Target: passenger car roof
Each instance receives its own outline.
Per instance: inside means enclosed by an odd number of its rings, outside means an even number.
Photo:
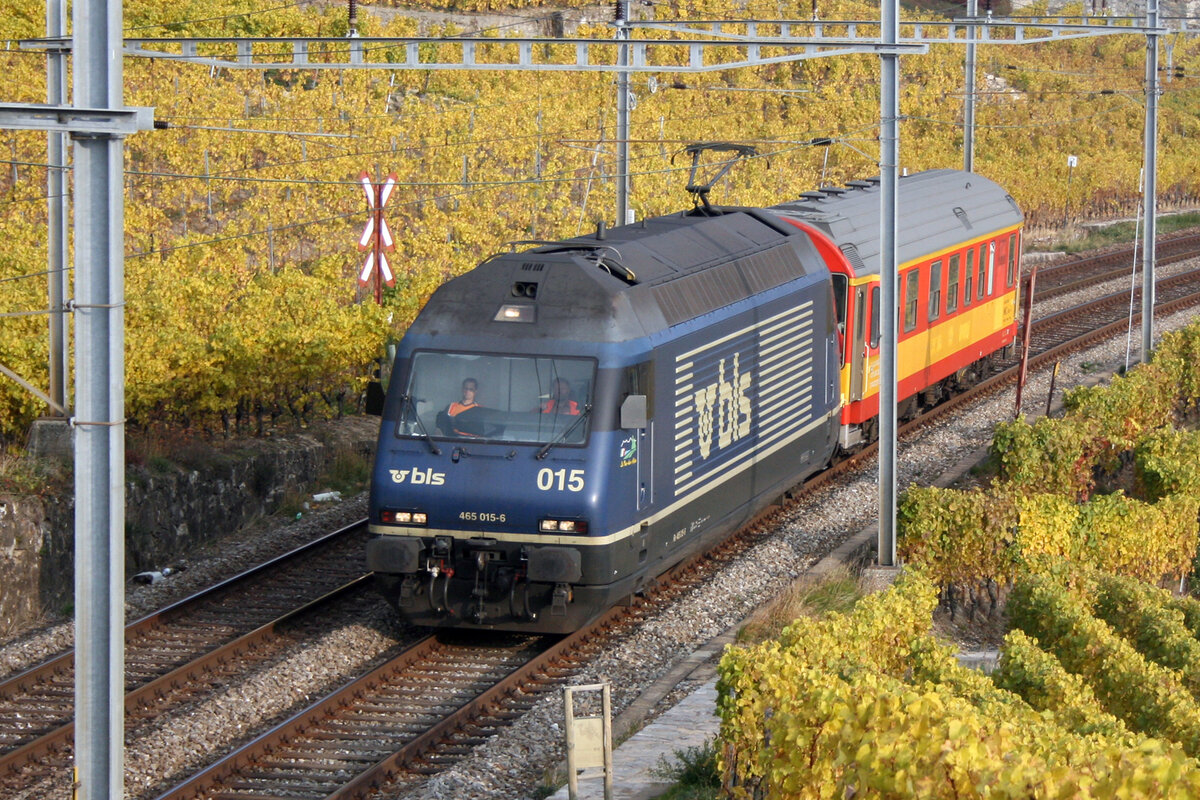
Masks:
[[[898,182],[896,251],[899,264],[1020,224],[1024,217],[1013,198],[998,185],[982,175],[958,170],[943,169],[922,172],[900,178]],[[881,196],[878,178],[865,181],[852,181],[848,187],[804,193],[801,198],[774,206],[769,209],[784,218],[803,222],[825,233],[841,248],[858,274],[879,274]]]

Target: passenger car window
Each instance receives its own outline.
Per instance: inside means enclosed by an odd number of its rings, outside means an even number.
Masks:
[[[946,312],[949,314],[957,310],[959,301],[960,275],[960,257],[957,253],[949,257],[948,268],[948,280],[946,302]]]
[[[964,275],[964,306],[971,304],[973,297],[973,282],[975,266],[975,252],[973,248],[967,251],[967,256],[966,267]]]
[[[928,308],[928,320],[933,321],[939,318],[941,313],[941,285],[942,261],[936,261],[931,264],[930,269],[929,299]]]
[[[879,286],[873,286],[871,293],[871,314],[870,347],[873,349],[878,349],[880,340],[880,310],[879,306],[881,290]]]
[[[987,245],[981,245],[979,251],[979,269],[977,291],[979,300],[985,298],[987,281],[985,272],[986,268],[986,249]]]
[[[904,332],[910,332],[916,329],[918,304],[919,269],[913,269],[907,275],[905,293],[905,319]]]
[[[1016,235],[1012,234],[1009,238],[1008,243],[1007,270],[1007,286],[1012,287],[1015,281],[1016,247]]]

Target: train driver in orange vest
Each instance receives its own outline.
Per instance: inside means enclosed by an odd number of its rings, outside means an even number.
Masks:
[[[469,377],[463,380],[461,387],[461,400],[457,401],[451,402],[446,411],[447,415],[452,418],[465,411],[479,407],[476,401],[477,383],[476,379]],[[455,433],[461,435],[476,435],[455,429]]]
[[[578,415],[580,411],[577,403],[570,398],[571,390],[569,382],[562,378],[556,378],[554,382],[554,393],[546,402],[542,403],[540,408],[541,412],[546,414],[555,413],[570,415]]]

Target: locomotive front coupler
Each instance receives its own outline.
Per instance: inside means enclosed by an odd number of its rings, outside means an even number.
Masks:
[[[452,541],[449,537],[437,536],[434,540],[431,551],[432,558],[444,561],[450,560],[452,553]]]
[[[480,604],[480,611],[482,614],[482,605],[483,599],[487,592],[487,582],[486,567],[488,561],[486,551],[476,551],[475,555],[476,569],[474,585],[472,591],[473,595],[479,598]]]
[[[413,607],[419,586],[419,581],[416,573],[410,573],[403,577],[399,591],[398,604],[401,608],[409,608]]]
[[[551,616],[566,616],[566,606],[573,600],[573,594],[569,585],[565,583],[556,583],[552,595],[551,612]]]

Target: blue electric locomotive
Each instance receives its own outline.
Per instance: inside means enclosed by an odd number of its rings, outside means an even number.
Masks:
[[[367,560],[385,597],[413,624],[568,633],[631,594],[682,558],[711,546],[800,480],[827,465],[835,450],[839,427],[839,339],[830,272],[807,233],[764,210],[702,208],[492,258],[436,291],[399,346],[385,405],[372,483]]]

